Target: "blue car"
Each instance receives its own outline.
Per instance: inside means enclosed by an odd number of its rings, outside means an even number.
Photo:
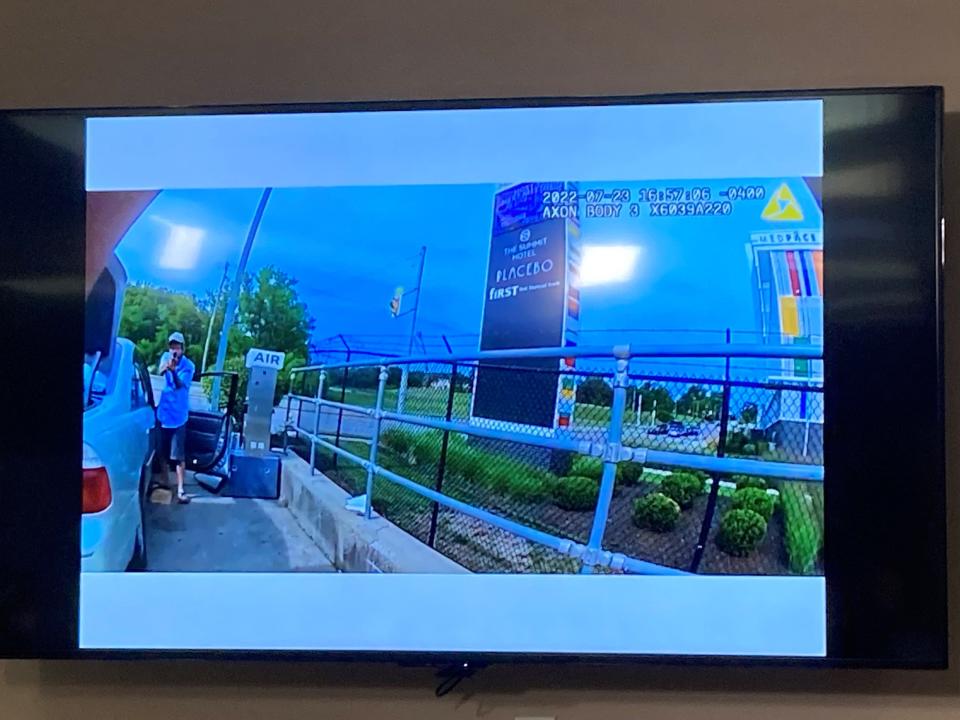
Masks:
[[[126,273],[114,257],[95,285],[88,299],[84,378],[81,562],[81,571],[117,571],[144,569],[146,565],[146,542],[144,530],[144,509],[157,435],[155,410],[151,383],[145,367],[137,358],[133,342],[116,336]]]

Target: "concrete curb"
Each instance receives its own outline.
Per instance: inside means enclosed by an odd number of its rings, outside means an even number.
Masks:
[[[349,572],[421,573],[467,573],[466,569],[424,544],[384,518],[366,519],[345,509],[344,504],[351,496],[319,471],[311,476],[309,464],[292,451],[288,451],[282,461],[280,504],[285,505],[305,532],[331,560],[338,571]]]

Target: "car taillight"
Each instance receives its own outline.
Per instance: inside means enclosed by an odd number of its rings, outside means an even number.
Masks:
[[[83,490],[82,513],[95,513],[105,510],[110,504],[112,500],[112,494],[110,486],[108,473],[104,467],[83,470]]]
[[[83,474],[82,497],[82,512],[86,514],[100,512],[106,509],[112,502],[112,493],[108,473],[97,453],[88,445],[84,443],[83,450]]]

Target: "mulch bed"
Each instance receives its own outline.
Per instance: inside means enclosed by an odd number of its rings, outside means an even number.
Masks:
[[[603,543],[604,549],[621,553],[637,559],[685,570],[690,569],[708,500],[707,494],[696,497],[691,508],[682,512],[675,528],[663,534],[637,527],[632,520],[634,500],[658,489],[648,482],[620,489],[612,501]],[[529,526],[583,543],[587,541],[593,520],[593,511],[563,510],[548,500],[525,501],[481,487],[457,482],[443,489],[452,496]],[[732,557],[721,551],[715,543],[721,519],[730,505],[730,498],[719,497],[705,548],[698,570],[700,574],[791,575],[784,546],[782,516],[778,510],[770,520],[766,536],[758,548],[746,557]],[[390,519],[422,540],[426,540],[430,519],[430,512],[402,512],[400,517]],[[356,490],[358,478],[355,469],[346,467],[323,471],[348,491]],[[507,554],[517,558],[515,572],[531,572],[529,560],[515,550]],[[461,549],[456,560],[467,566],[474,565]],[[488,567],[489,560],[478,564]],[[497,571],[507,570],[498,566]]]

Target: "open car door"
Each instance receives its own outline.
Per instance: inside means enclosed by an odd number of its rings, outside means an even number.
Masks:
[[[192,390],[186,432],[186,468],[194,472],[226,478],[226,461],[237,416],[238,374],[234,372],[206,372],[197,377],[203,392],[198,394]],[[203,382],[205,378],[221,378],[220,398],[209,398],[208,383]],[[220,483],[216,483],[211,489],[218,490]]]
[[[115,255],[111,255],[87,297],[85,308],[84,367],[84,407],[88,408],[93,404],[96,394],[106,392],[105,380],[113,376],[117,338],[127,279],[126,271]]]

